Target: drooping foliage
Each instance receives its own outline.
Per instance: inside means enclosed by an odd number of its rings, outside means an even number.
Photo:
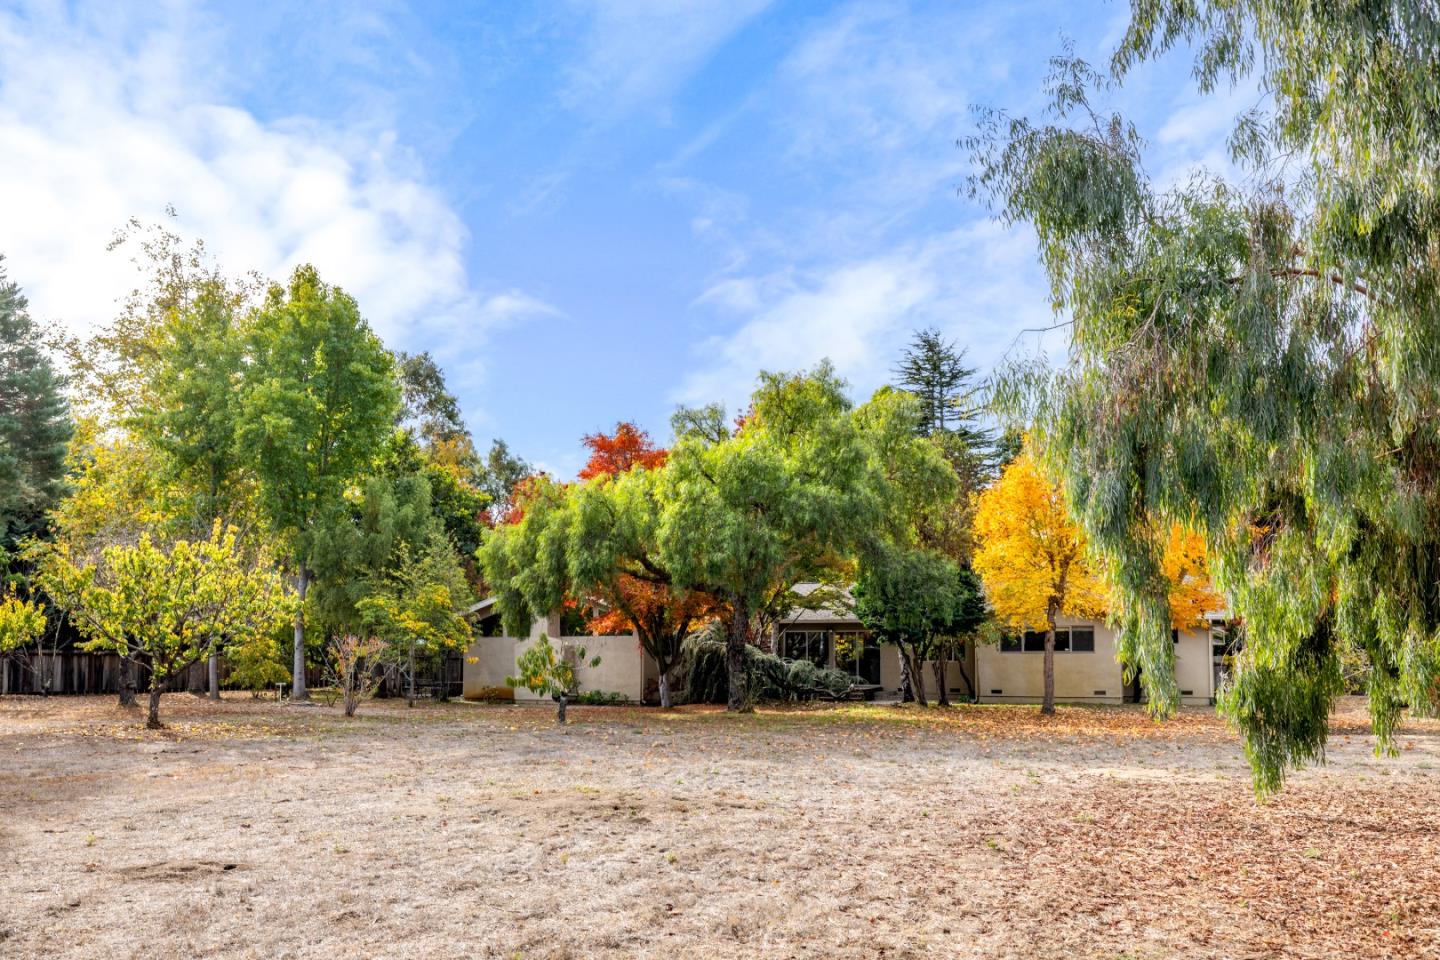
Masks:
[[[1440,673],[1440,354],[1440,212],[1435,160],[1440,154],[1440,21],[1431,3],[1289,4],[1138,0],[1108,79],[1070,59],[1057,60],[1052,118],[1042,126],[990,113],[975,140],[978,192],[993,199],[1003,219],[1034,225],[1057,307],[1071,324],[1071,361],[1061,373],[1014,370],[1000,399],[1033,422],[1046,467],[1059,478],[1093,549],[1103,557],[1123,601],[1120,646],[1127,663],[1163,660],[1170,619],[1163,563],[1164,534],[1176,523],[1202,534],[1218,585],[1243,626],[1244,648],[1220,708],[1242,730],[1260,791],[1278,789],[1287,768],[1323,755],[1329,707],[1341,689],[1341,663],[1352,649],[1368,656],[1371,718],[1381,750],[1390,750],[1401,704],[1432,712]],[[1121,116],[1103,116],[1093,97],[1139,63],[1183,44],[1196,50],[1195,75],[1203,92],[1252,73],[1272,97],[1238,122],[1231,148],[1255,173],[1252,187],[1204,175],[1170,188],[1156,185],[1145,175],[1142,142]],[[1154,711],[1171,712],[1178,698],[1165,670],[1143,670]]]
[[[954,476],[936,448],[916,436],[917,404],[912,396],[887,389],[858,409],[852,406],[831,366],[824,364],[806,375],[763,374],[746,416],[733,434],[696,428],[680,434],[660,477],[661,518],[658,535],[662,560],[677,585],[704,591],[726,602],[730,612],[729,656],[730,710],[747,706],[745,645],[751,642],[752,616],[777,587],[807,580],[834,581],[836,568],[847,568],[888,540],[910,536],[909,524],[923,503],[940,501],[954,492]],[[720,417],[699,420],[715,426]]]

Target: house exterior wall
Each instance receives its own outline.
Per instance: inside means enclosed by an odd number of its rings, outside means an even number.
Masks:
[[[1181,631],[1176,648],[1176,677],[1183,704],[1209,704],[1214,695],[1213,685],[1214,675],[1212,645],[1208,629]]]
[[[585,661],[576,670],[580,691],[618,693],[628,701],[639,702],[644,698],[648,679],[656,674],[656,669],[634,635],[569,637],[552,634],[549,629],[558,627],[558,617],[536,620],[529,637],[476,637],[465,655],[462,673],[462,697],[478,700],[488,688],[505,687],[507,677],[515,675],[519,658],[544,632],[558,649],[585,647]],[[533,701],[541,698],[527,689],[515,688],[515,701]],[[602,662],[592,667],[588,662],[598,656]]]
[[[1094,623],[1095,650],[1086,653],[1056,652],[1055,657],[1055,698],[1062,701],[1122,703],[1124,695],[1122,669],[1116,661],[1114,630],[1102,623]],[[1044,655],[1038,652],[1002,652],[998,646],[986,644],[976,649],[977,691],[981,702],[1036,702],[1043,698],[1044,682],[1043,669]],[[1060,617],[1057,626],[1090,625],[1088,621]]]

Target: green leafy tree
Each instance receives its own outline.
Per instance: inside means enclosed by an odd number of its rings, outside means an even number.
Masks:
[[[64,385],[41,344],[39,332],[27,311],[27,302],[18,285],[8,279],[0,257],[0,556],[11,554],[20,540],[45,533],[48,511],[65,493],[65,457],[73,428],[63,390]]]
[[[377,638],[382,644],[370,661],[373,666],[398,668],[406,675],[409,700],[413,703],[416,654],[429,661],[465,644],[470,630],[462,615],[472,596],[454,549],[432,511],[429,484],[423,476],[371,477],[357,495],[330,507],[314,531],[311,556],[318,576],[309,602],[315,623],[333,637],[356,636]]]
[[[438,530],[432,530],[420,556],[412,561],[407,545],[401,544],[396,566],[379,589],[358,601],[355,609],[370,634],[383,640],[388,661],[402,663],[407,683],[407,706],[414,706],[418,654],[423,661],[433,663],[441,661],[447,652],[463,650],[471,638],[471,629],[464,615],[472,596],[452,544]]]
[[[525,461],[512,453],[504,440],[496,439],[492,443],[478,474],[477,485],[489,499],[488,515],[492,525],[512,521],[516,519],[516,494],[523,482],[534,474],[533,468]]]
[[[297,267],[287,287],[272,286],[255,318],[250,337],[250,358],[244,381],[239,430],[241,448],[255,470],[262,507],[274,534],[287,544],[296,576],[296,587],[303,603],[312,578],[312,543],[316,522],[339,500],[347,485],[363,475],[373,462],[395,420],[400,395],[390,355],[361,316],[354,300],[342,291],[323,283],[312,266]],[[304,607],[300,608],[294,626],[292,696],[306,699]]]
[[[523,653],[517,663],[518,676],[508,676],[505,683],[512,688],[523,687],[540,696],[551,696],[557,703],[557,723],[566,724],[566,708],[569,699],[578,695],[576,663],[586,663],[587,649],[578,645],[558,652],[543,632],[536,642]],[[594,668],[600,666],[601,658],[597,656],[588,661],[588,666]]]
[[[213,648],[243,643],[253,635],[275,629],[290,613],[294,603],[264,557],[258,563],[238,545],[234,532],[217,524],[207,540],[178,540],[167,546],[156,545],[147,534],[132,546],[106,546],[96,563],[77,563],[60,547],[51,550],[41,563],[40,585],[88,639],[88,649],[116,650],[129,659],[143,658],[150,668],[147,727],[158,728],[161,695],[166,685],[192,664],[209,655]]]
[[[1179,702],[1173,672],[1166,669],[1170,622],[1160,536],[1174,523],[1203,534],[1216,582],[1244,627],[1244,644],[1219,707],[1242,731],[1259,791],[1278,790],[1288,767],[1321,758],[1350,647],[1366,654],[1371,718],[1380,749],[1389,751],[1402,705],[1433,712],[1440,678],[1440,352],[1440,205],[1433,168],[1440,148],[1440,72],[1434,68],[1440,26],[1431,4],[1268,4],[1138,0],[1108,78],[1069,58],[1056,59],[1051,115],[1041,124],[990,113],[973,141],[979,172],[974,188],[994,201],[1004,221],[1031,223],[1072,343],[1070,363],[1057,374],[1025,367],[1010,372],[999,398],[1018,419],[1033,418],[1041,452],[1118,589],[1121,659],[1141,672],[1153,711],[1168,715]],[[1231,143],[1236,159],[1254,172],[1248,185],[1203,175],[1173,186],[1152,183],[1143,169],[1144,144],[1122,116],[1106,115],[1094,96],[1139,64],[1179,45],[1195,50],[1195,77],[1206,94],[1247,73],[1274,96],[1272,104],[1239,118]]]
[[[753,615],[777,587],[809,579],[836,580],[835,572],[888,538],[902,536],[919,500],[932,500],[953,494],[953,475],[934,447],[915,437],[916,405],[912,397],[885,390],[864,407],[853,408],[831,366],[825,364],[803,375],[764,374],[740,428],[732,436],[694,429],[679,436],[661,477],[658,495],[662,508],[657,536],[661,560],[679,587],[701,590],[727,603],[731,617],[726,649],[731,686],[727,709],[748,710],[745,646],[750,639]]]
[[[11,590],[6,590],[0,597],[0,655],[39,639],[46,627],[45,605],[20,597]]]
[[[853,590],[856,617],[880,640],[896,645],[921,706],[928,706],[921,663],[927,658],[935,660],[940,705],[949,705],[944,662],[952,654],[955,640],[970,635],[985,621],[986,613],[977,577],[944,555],[924,548],[888,546],[879,549],[863,567]]]

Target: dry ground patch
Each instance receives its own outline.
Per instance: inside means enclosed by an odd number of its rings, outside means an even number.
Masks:
[[[1049,721],[1027,707],[965,707],[944,711],[877,706],[768,711],[737,719],[708,709],[571,708],[574,724],[557,730],[545,709],[515,706],[369,704],[349,723],[336,710],[229,700],[216,706],[175,694],[162,707],[171,728],[151,733],[107,699],[0,698],[0,957],[667,957],[1440,957],[1440,724],[1413,720],[1402,729],[1399,759],[1375,760],[1358,703],[1337,714],[1329,766],[1301,773],[1282,797],[1257,805],[1235,738],[1206,710],[1158,727],[1133,708],[1066,708]]]

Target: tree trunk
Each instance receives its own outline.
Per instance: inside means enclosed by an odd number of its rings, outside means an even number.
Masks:
[[[137,706],[137,687],[134,662],[128,655],[121,653],[119,663],[119,691],[118,698],[119,706],[126,708]]]
[[[1046,715],[1055,714],[1054,699],[1054,652],[1056,609],[1052,601],[1047,609],[1047,631],[1044,644],[1044,660],[1043,664],[1044,678],[1044,690],[1041,714]]]
[[[161,688],[152,675],[149,691],[147,720],[146,729],[159,729],[164,728],[159,718],[159,711],[161,696]]]
[[[408,670],[407,693],[407,708],[413,709],[415,698],[415,644],[412,637],[408,650]]]
[[[670,671],[674,665],[665,665],[660,668],[658,684],[659,688],[660,706],[664,709],[668,709],[672,707],[672,699],[670,685]]]
[[[915,698],[913,679],[911,675],[911,666],[910,659],[903,644],[897,643],[899,654],[901,674],[900,681],[901,703],[913,702]]]
[[[297,609],[294,626],[294,646],[291,700],[303,701],[309,699],[305,675],[306,660],[303,605],[307,594],[310,576],[308,569],[302,563],[296,579],[297,592],[300,605]]]
[[[937,684],[937,703],[941,706],[950,706],[947,688],[947,668],[946,653],[942,651],[937,651],[937,659],[932,662]]]
[[[966,645],[962,644],[960,653],[961,657],[958,663],[958,668],[967,691],[969,702],[974,703],[978,700],[974,686],[965,668],[966,652]]]
[[[923,664],[916,648],[912,643],[910,649],[912,682],[913,682],[916,700],[921,707],[929,707],[924,683]]]
[[[219,654],[217,650],[211,653],[208,659],[208,695],[211,700],[220,700],[219,671]]]
[[[559,694],[557,709],[557,715],[556,722],[562,725],[566,723],[566,711],[568,696],[563,692]]]
[[[729,683],[727,705],[727,712],[752,712],[754,707],[748,702],[748,674],[745,653],[750,613],[748,600],[737,594],[731,594],[732,620],[727,641],[727,669]]]

